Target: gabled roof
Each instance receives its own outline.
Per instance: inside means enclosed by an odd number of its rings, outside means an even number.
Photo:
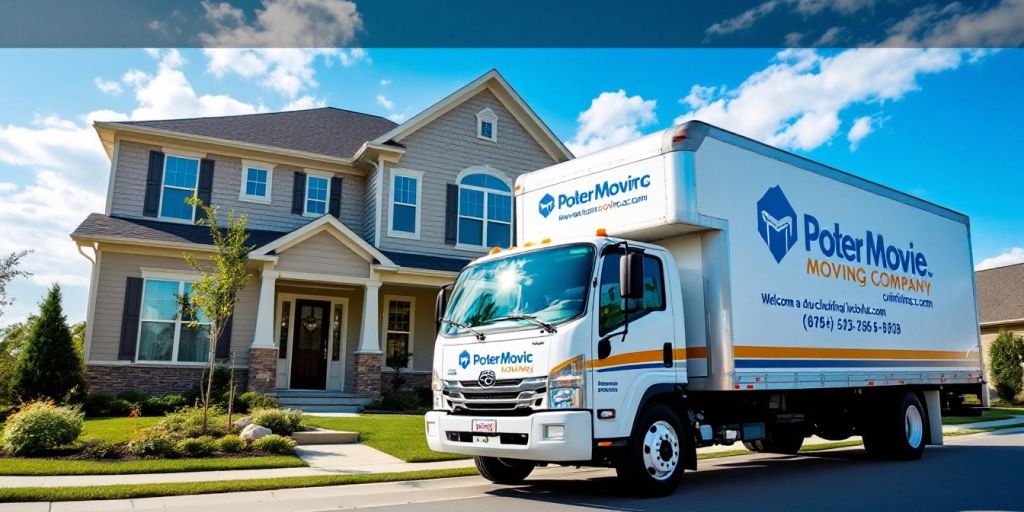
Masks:
[[[329,107],[315,109],[245,115],[108,123],[114,125],[138,126],[185,134],[243,142],[346,159],[352,158],[365,142],[373,140],[397,126],[394,122],[378,116]]]
[[[371,262],[375,262],[384,267],[398,267],[395,263],[377,249],[365,241],[334,216],[326,214],[272,241],[252,250],[250,254],[251,259],[278,254],[322,232],[330,233],[342,243]]]
[[[444,114],[450,111],[483,90],[488,89],[494,94],[549,155],[558,163],[574,158],[572,154],[495,68],[491,70],[400,125],[377,137],[373,142],[380,144],[391,142],[400,143],[405,138]]]
[[[1024,321],[1024,264],[1016,264],[975,272],[975,278],[979,311],[979,321],[983,324],[987,324],[1011,321]]]

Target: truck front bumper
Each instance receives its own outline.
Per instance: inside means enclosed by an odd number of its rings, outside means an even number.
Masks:
[[[546,411],[518,417],[477,415],[470,416],[454,415],[441,411],[431,411],[424,416],[428,446],[434,451],[479,456],[498,457],[537,461],[556,462],[589,461],[592,456],[592,414],[588,411]],[[473,432],[473,424],[478,421],[494,421],[495,432]]]

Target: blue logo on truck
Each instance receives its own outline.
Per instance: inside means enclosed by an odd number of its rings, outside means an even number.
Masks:
[[[546,193],[541,199],[538,205],[539,212],[543,217],[547,218],[550,214],[555,208],[555,199],[550,193]]]
[[[458,363],[461,368],[466,369],[470,364],[470,355],[468,351],[464,350],[459,356]]]
[[[762,197],[757,201],[757,226],[758,232],[778,264],[797,242],[797,215],[790,203],[779,186],[775,186],[768,189]]]

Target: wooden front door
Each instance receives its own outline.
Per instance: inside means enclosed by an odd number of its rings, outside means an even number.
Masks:
[[[328,343],[330,320],[330,303],[325,301],[297,300],[296,305],[290,385],[294,389],[326,389]]]

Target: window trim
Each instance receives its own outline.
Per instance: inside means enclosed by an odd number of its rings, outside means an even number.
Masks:
[[[303,201],[303,211],[302,215],[305,217],[312,217],[317,218],[330,213],[331,182],[334,175],[328,172],[313,171],[306,169],[305,183]],[[310,212],[308,209],[310,186],[309,188],[310,179],[315,177],[323,179],[327,181],[326,196],[324,200],[325,205],[325,209],[323,213]]]
[[[387,342],[387,336],[389,332],[402,333],[405,331],[391,331],[388,327],[388,314],[391,302],[408,302],[410,305],[410,318],[408,336],[408,345],[407,350],[410,354],[409,360],[405,369],[413,369],[415,357],[414,342],[416,301],[414,296],[394,295],[385,295],[383,298],[383,304],[380,327],[381,339],[381,346],[383,350],[382,369],[389,369],[392,367],[387,366],[387,355],[388,351]]]
[[[390,171],[390,185],[388,199],[388,213],[389,217],[387,234],[389,237],[413,239],[419,240],[421,236],[421,214],[423,198],[422,195],[422,185],[424,172],[406,168],[392,168]],[[416,180],[416,204],[401,203],[395,202],[394,195],[396,183],[398,177],[404,177]],[[413,206],[415,210],[414,232],[410,233],[405,231],[397,230],[394,225],[394,221],[395,217],[394,213],[396,205]]]
[[[160,190],[159,199],[157,207],[157,219],[162,221],[186,224],[195,224],[196,212],[197,208],[191,206],[192,212],[192,219],[184,219],[173,217],[167,217],[162,214],[162,205],[164,197],[164,189],[169,187],[179,190],[190,190],[184,187],[173,186],[165,184],[168,157],[173,157],[188,160],[192,160],[196,162],[196,185],[192,189],[192,197],[196,197],[198,193],[198,187],[200,179],[202,160],[197,154],[184,155],[185,152],[173,153],[169,153],[165,152],[161,175]]]
[[[251,202],[262,204],[268,204],[272,203],[273,172],[276,165],[266,162],[247,160],[243,159],[240,174],[240,182],[239,201]],[[246,193],[248,177],[248,171],[251,169],[263,170],[267,172],[266,195],[262,196],[250,195]]]
[[[137,341],[133,363],[170,365],[177,366],[207,366],[207,361],[178,361],[182,329],[188,323],[182,320],[179,309],[174,320],[147,320],[143,318],[142,311],[145,306],[145,296],[146,284],[150,281],[162,281],[166,282],[177,281],[178,285],[178,295],[184,292],[184,284],[193,282],[198,274],[142,268],[143,290],[139,308],[139,324],[137,334]],[[155,360],[141,359],[142,330],[144,322],[169,323],[174,325],[174,335],[172,345],[171,359],[166,361],[162,360]],[[211,338],[210,343],[215,345],[216,341]],[[209,322],[200,324],[210,326]]]
[[[617,324],[605,330],[601,328],[601,286],[604,276],[603,272],[604,264],[604,258],[612,254],[619,254],[620,258],[624,255],[624,251],[608,246],[600,253],[599,258],[601,275],[597,277],[596,304],[596,312],[598,335],[603,336],[623,326],[625,322]],[[664,311],[667,311],[667,300],[665,264],[661,256],[653,253],[645,252],[644,258],[653,258],[657,263],[660,271],[661,285],[661,307],[657,308],[648,309],[638,316],[628,319],[631,323],[643,318],[652,313]],[[617,276],[619,272],[612,272]]]
[[[487,250],[487,229],[490,222],[508,224],[510,244],[514,234],[514,195],[512,182],[500,172],[489,166],[467,168],[459,173],[456,180],[456,184],[459,189],[458,206],[456,213],[456,249],[474,251]],[[483,217],[479,218],[466,215],[466,218],[483,221],[483,229],[481,241],[481,245],[477,245],[461,242],[459,230],[460,220],[463,216],[461,212],[461,188],[483,192],[484,196],[483,209]],[[506,195],[503,192],[490,188],[462,184],[463,179],[473,174],[486,174],[498,179],[509,187],[508,195],[512,209],[509,222],[499,221],[489,221],[487,217],[488,193]]]
[[[490,107],[487,107],[476,114],[476,136],[480,139],[492,142],[497,142],[498,117]],[[482,123],[485,121],[491,123],[491,136],[489,137],[482,134]]]

